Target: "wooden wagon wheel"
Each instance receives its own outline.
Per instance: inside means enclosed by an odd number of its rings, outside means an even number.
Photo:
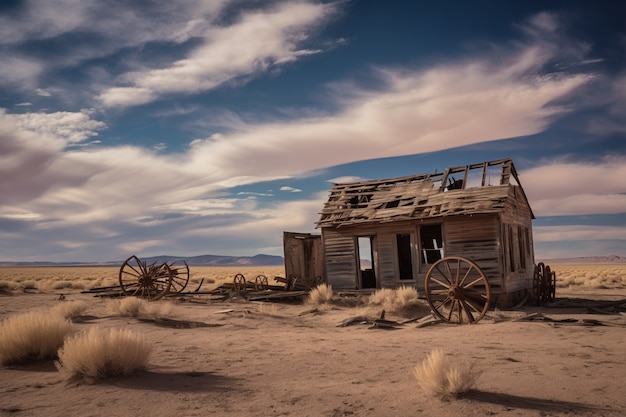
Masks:
[[[246,282],[245,278],[242,274],[238,273],[239,274],[236,274],[233,280],[233,289],[238,292],[242,292],[245,291],[246,287]]]
[[[550,266],[546,265],[544,273],[543,282],[544,287],[543,296],[543,304],[550,302],[552,297],[552,272]]]
[[[189,281],[189,266],[184,260],[184,266],[175,267],[174,264],[169,265],[172,272],[172,284],[169,292],[175,293],[179,293],[183,291],[186,287]]]
[[[551,274],[551,290],[550,294],[549,301],[553,302],[556,298],[556,272],[552,271]]]
[[[122,292],[126,295],[133,296],[155,300],[160,298],[167,294],[172,284],[172,272],[166,262],[160,265],[153,264],[149,265],[134,255],[126,260],[122,265],[119,272],[119,281]]]
[[[533,278],[533,298],[538,305],[543,305],[545,298],[544,292],[545,286],[544,287],[545,265],[541,262],[535,266]]]
[[[434,263],[428,271],[425,280],[425,292],[428,303],[436,316],[446,321],[456,323],[476,323],[486,314],[490,303],[490,285],[483,271],[473,262],[462,257],[452,257],[442,258]]]
[[[257,291],[261,291],[266,290],[269,288],[268,278],[264,275],[260,275],[255,278],[255,288]]]

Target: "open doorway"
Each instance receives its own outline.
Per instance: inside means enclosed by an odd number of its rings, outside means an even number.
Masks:
[[[375,269],[374,244],[374,236],[357,237],[357,252],[359,257],[358,261],[360,280],[360,289],[373,288],[377,288]]]
[[[396,245],[397,249],[399,280],[413,280],[413,266],[412,259],[411,238],[411,234],[396,234]]]

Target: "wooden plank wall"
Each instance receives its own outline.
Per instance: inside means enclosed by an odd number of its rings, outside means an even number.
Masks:
[[[379,230],[376,239],[378,248],[377,271],[378,286],[382,288],[393,288],[397,286],[397,277],[398,273],[397,264],[397,253],[395,239],[395,232],[391,233],[386,230]]]
[[[446,256],[462,256],[476,263],[486,275],[493,291],[500,292],[503,286],[500,243],[499,239],[500,233],[498,215],[475,215],[473,216],[457,216],[447,218],[444,229],[444,246]]]
[[[285,270],[287,277],[295,275],[306,283],[314,284],[317,277],[321,277],[324,281],[326,278],[321,235],[315,235],[307,233],[303,233],[283,232],[283,239]]]
[[[532,215],[530,207],[520,187],[516,186],[511,186],[509,190],[509,196],[505,210],[502,215],[502,223],[505,229],[512,225],[514,235],[513,238],[513,246],[511,249],[507,238],[504,252],[506,253],[505,284],[507,293],[531,288],[534,271],[534,249],[532,233]],[[521,227],[523,232],[528,229],[530,252],[526,252],[526,268],[522,270],[520,259],[520,245],[524,243],[519,241],[517,231],[517,227]],[[509,251],[513,251],[515,266],[515,272],[511,271]]]
[[[357,289],[356,277],[357,277],[356,251],[355,238],[350,234],[345,234],[335,229],[327,228],[322,231],[325,253],[327,282],[332,285],[334,289]]]

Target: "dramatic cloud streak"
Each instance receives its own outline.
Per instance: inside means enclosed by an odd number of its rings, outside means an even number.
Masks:
[[[339,38],[319,39],[314,36],[350,8],[341,3],[298,2],[252,3],[240,11],[238,1],[149,2],[150,8],[134,3],[118,10],[98,1],[57,0],[52,4],[26,1],[0,19],[0,89],[18,94],[13,105],[0,110],[0,234],[2,255],[11,259],[109,259],[123,258],[129,252],[167,253],[176,248],[196,254],[207,253],[250,254],[251,249],[280,255],[282,230],[311,231],[327,194],[318,190],[332,177],[337,181],[360,178],[351,172],[337,172],[332,168],[353,162],[428,153],[515,138],[527,139],[543,132],[568,115],[584,110],[608,109],[590,122],[579,122],[588,134],[623,134],[625,74],[601,75],[592,68],[603,60],[589,55],[590,45],[566,37],[556,14],[540,13],[517,27],[524,37],[492,44],[477,53],[419,63],[384,65],[377,63],[365,68],[367,82],[347,76],[316,84],[317,104],[287,105],[279,110],[250,115],[211,96],[228,87],[235,96],[248,85],[274,79],[330,52],[321,45],[339,44]],[[520,177],[536,216],[553,216],[623,213],[626,206],[626,160],[623,153],[608,153],[591,162],[570,155],[526,161]],[[537,242],[550,242],[567,235],[594,239],[588,229],[543,228],[536,233]],[[184,127],[175,133],[203,132],[184,140],[159,132],[177,124]],[[624,228],[607,226],[595,239],[620,239]],[[310,177],[323,185],[313,190],[290,181]],[[128,133],[120,134],[117,125],[141,116],[144,124],[132,124]],[[142,133],[151,139],[149,145],[129,138]],[[346,48],[358,39],[340,40]],[[169,145],[183,141],[174,153]],[[289,90],[271,92],[289,97]]]

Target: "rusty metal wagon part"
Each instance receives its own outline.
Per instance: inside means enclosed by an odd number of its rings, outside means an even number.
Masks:
[[[157,265],[156,262],[149,265],[135,255],[133,255],[126,259],[120,268],[119,275],[119,282],[122,293],[128,296],[134,296],[151,300],[157,300],[169,293],[180,293],[187,286],[189,279],[189,267],[185,261],[183,266],[176,267],[173,263],[162,263]]]
[[[452,256],[441,259],[434,263],[428,271],[425,278],[425,292],[428,303],[434,315],[445,321],[458,324],[469,323],[476,323],[485,315],[489,308],[491,296],[490,284],[485,274],[477,264],[463,257]]]

